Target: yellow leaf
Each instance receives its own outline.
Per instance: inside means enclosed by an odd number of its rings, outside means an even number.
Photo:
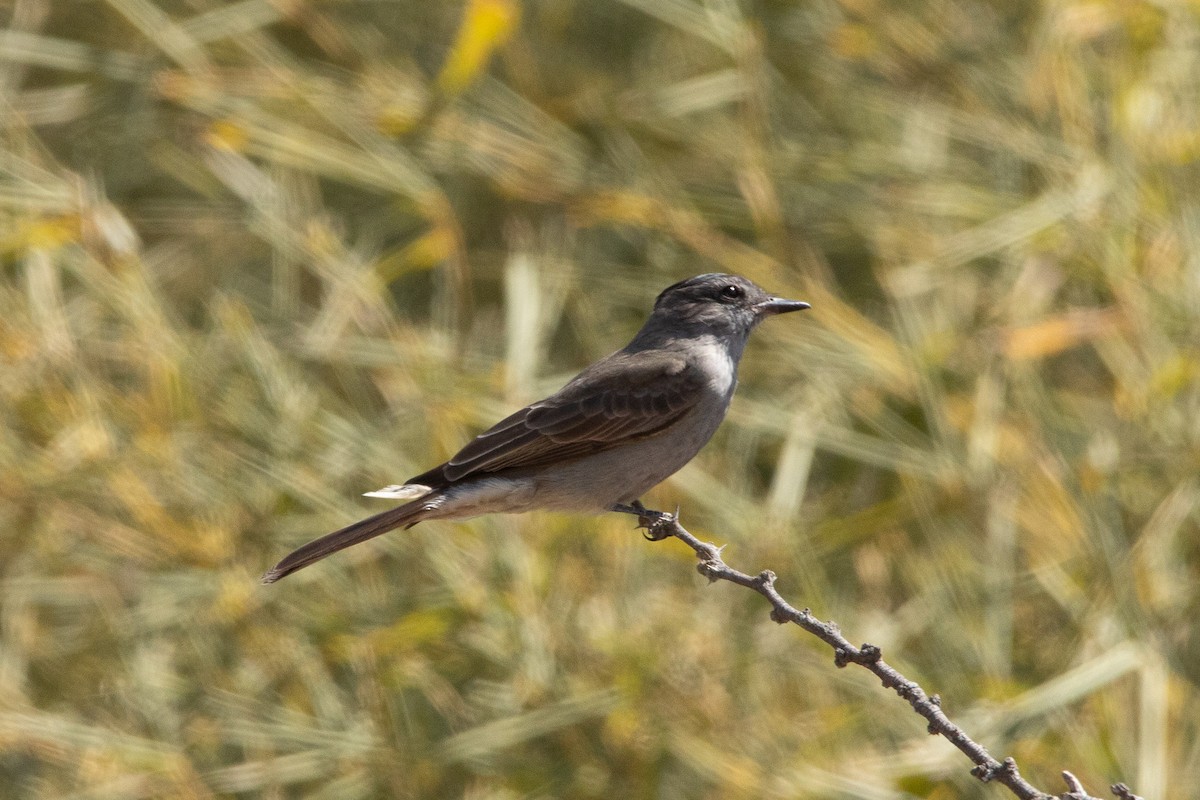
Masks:
[[[215,148],[236,152],[244,150],[248,140],[248,136],[243,126],[232,120],[225,119],[215,121],[209,128],[205,137],[208,144]]]
[[[411,271],[433,268],[452,256],[458,248],[457,238],[454,230],[444,225],[436,225],[397,251],[390,253],[376,263],[376,272],[386,284]]]
[[[79,240],[81,222],[77,215],[64,215],[39,218],[27,227],[25,231],[25,246],[31,249],[54,250],[66,244],[72,243]]]
[[[495,49],[507,41],[519,17],[519,6],[512,0],[472,0],[467,7],[455,42],[439,77],[438,82],[443,91],[453,94],[459,92],[471,83],[483,69]]]

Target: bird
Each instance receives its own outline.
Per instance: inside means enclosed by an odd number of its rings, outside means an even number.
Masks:
[[[709,272],[682,280],[664,289],[655,300],[651,315],[627,346],[591,364],[558,391],[511,414],[474,438],[449,460],[400,484],[365,494],[405,502],[312,541],[289,554],[262,576],[262,583],[271,584],[334,553],[403,526],[407,529],[425,520],[461,520],[485,514],[548,510],[581,513],[621,512],[652,519],[671,516],[645,508],[639,497],[687,464],[710,439],[726,415],[737,383],[737,369],[750,333],[768,317],[810,308],[809,303],[776,297],[742,276]]]

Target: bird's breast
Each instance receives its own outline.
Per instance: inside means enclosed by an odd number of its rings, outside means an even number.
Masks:
[[[737,361],[726,347],[714,343],[699,348],[696,358],[696,365],[707,378],[708,388],[716,395],[728,401],[736,387],[737,377]]]

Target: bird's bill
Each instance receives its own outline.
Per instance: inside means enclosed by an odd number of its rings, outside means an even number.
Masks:
[[[808,302],[789,300],[781,298],[772,297],[756,305],[756,309],[764,314],[773,315],[803,310],[811,308]]]

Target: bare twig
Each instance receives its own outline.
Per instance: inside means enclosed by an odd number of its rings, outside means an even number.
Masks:
[[[1068,792],[1062,795],[1063,800],[1087,800],[1090,798],[1082,784],[1076,776],[1070,772],[1063,770],[1062,776],[1068,787]]]
[[[892,689],[928,722],[929,733],[943,736],[976,764],[970,773],[983,782],[995,781],[1007,787],[1021,800],[1052,800],[1053,796],[1035,788],[1019,774],[1016,762],[1011,757],[999,762],[981,745],[974,741],[943,712],[937,695],[930,696],[916,683],[885,662],[878,647],[868,644],[856,647],[843,636],[835,623],[818,620],[807,608],[800,610],[789,604],[775,589],[776,574],[766,569],[754,577],[730,567],[721,559],[722,548],[700,540],[687,531],[678,521],[678,513],[649,512],[638,520],[647,531],[647,539],[658,540],[673,536],[692,548],[700,560],[697,570],[711,581],[725,580],[756,591],[768,600],[772,606],[771,619],[780,624],[792,622],[827,643],[834,650],[834,663],[839,667],[856,664],[870,671],[880,679],[884,687]],[[1100,800],[1087,793],[1078,779],[1068,771],[1062,775],[1069,791],[1058,796],[1062,800]],[[1141,800],[1122,783],[1112,786],[1113,793],[1122,800]]]

